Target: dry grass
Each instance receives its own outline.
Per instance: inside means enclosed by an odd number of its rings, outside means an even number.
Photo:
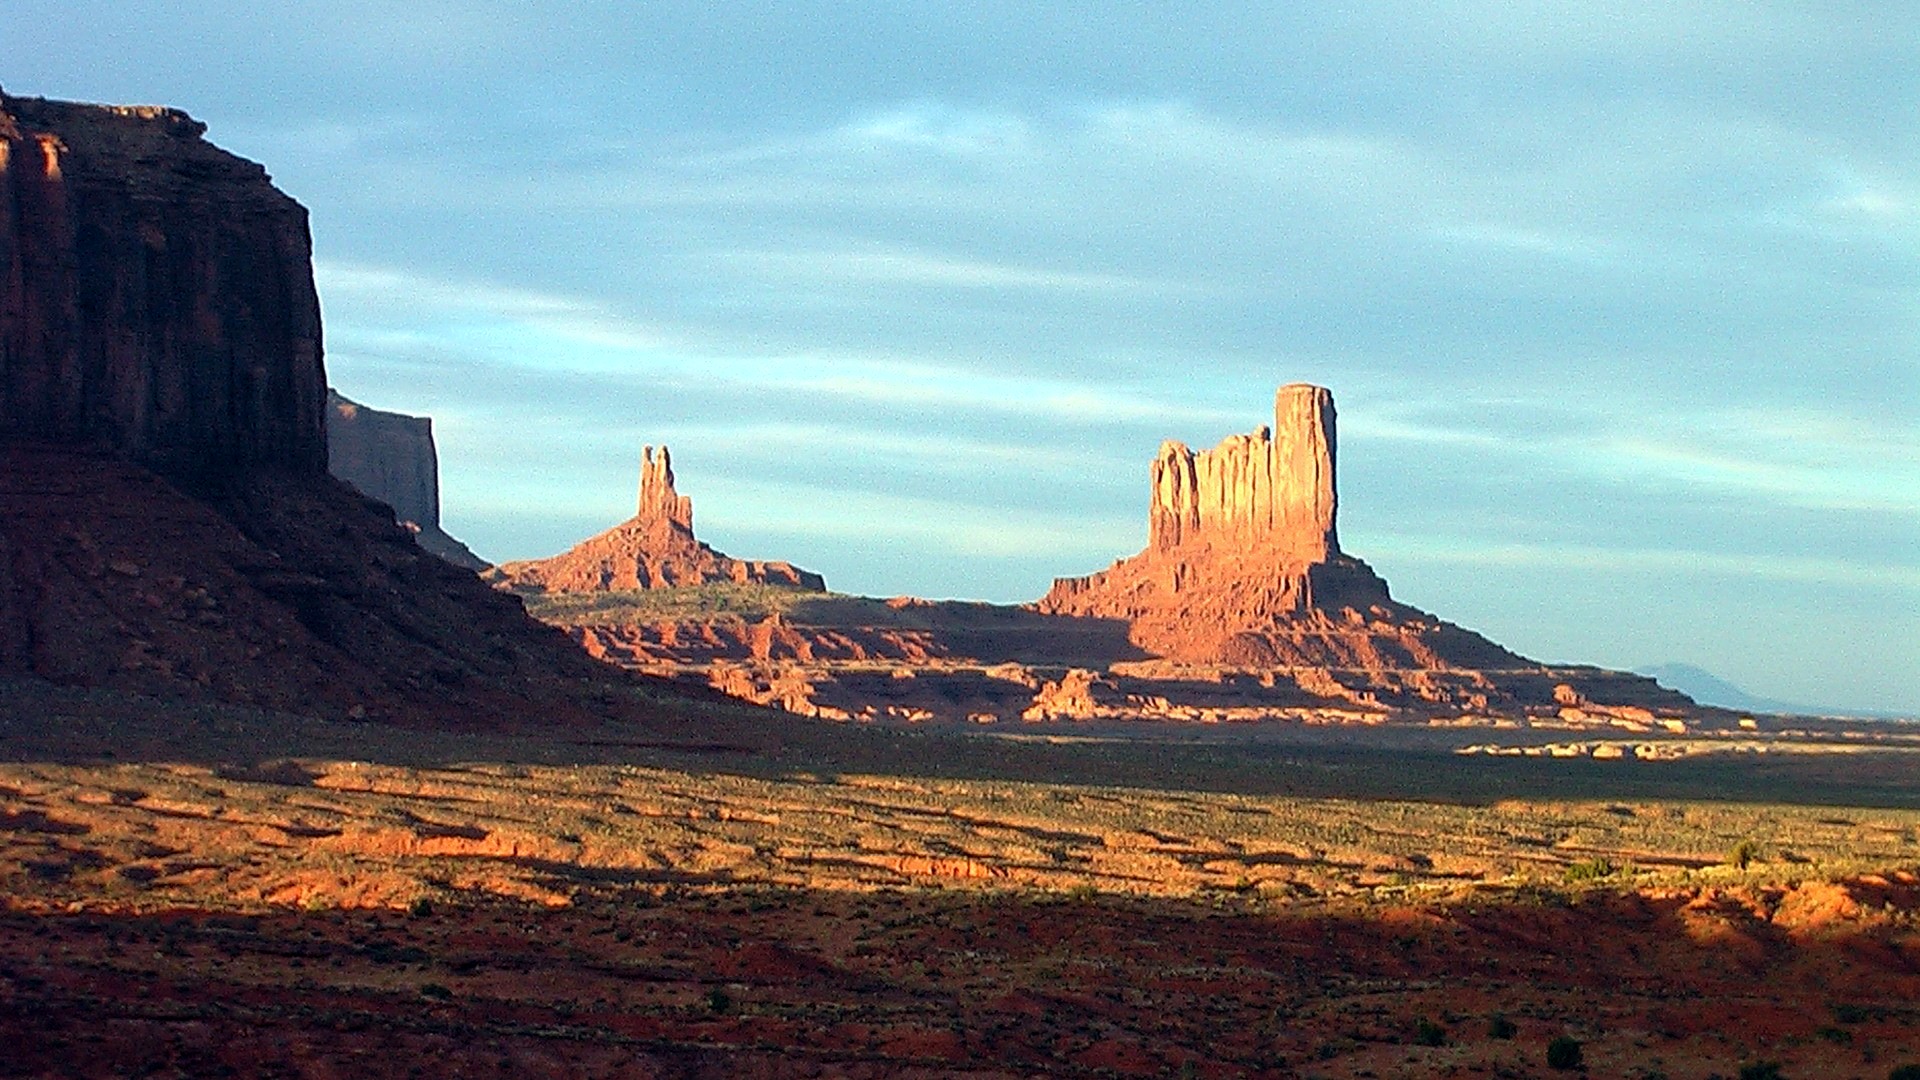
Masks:
[[[1788,1075],[1880,1076],[1916,1038],[1920,809],[1803,802],[1837,790],[1831,754],[1630,764],[1466,756],[1340,736],[1330,744],[989,738],[856,730],[718,707],[635,727],[485,736],[407,731],[13,686],[0,688],[0,947],[0,1034],[26,1072],[207,1074],[406,1073],[417,1075],[1087,1075],[1328,1076],[1539,1075],[1549,1039],[1572,1033],[1596,1075],[1734,1076],[1745,1061],[1784,1060]],[[1842,763],[1895,795],[1916,791],[1909,754],[1896,750]]]

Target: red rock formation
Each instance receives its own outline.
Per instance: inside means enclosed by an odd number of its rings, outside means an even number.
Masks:
[[[326,470],[320,316],[310,268],[310,244],[305,209],[270,185],[264,169],[204,142],[204,126],[172,108],[90,106],[0,95],[0,412],[0,434],[100,445],[189,485],[204,486],[251,467],[272,466],[318,475]]]
[[[1245,436],[1231,436],[1214,449],[1196,454],[1177,441],[1164,442],[1151,470],[1150,549],[1168,552],[1194,542],[1232,550],[1257,550],[1284,564],[1319,564],[1340,553],[1335,530],[1336,506],[1333,399],[1328,389],[1302,384],[1281,387],[1276,396],[1276,425]]]
[[[662,445],[656,458],[653,446],[643,447],[642,464],[636,513],[636,520],[664,521],[687,533],[692,534],[692,498],[676,494],[668,449]]]
[[[1443,623],[1390,601],[1385,583],[1362,562],[1340,553],[1336,529],[1335,410],[1329,390],[1298,384],[1282,387],[1276,397],[1274,428],[1229,437],[1214,449],[1196,454],[1179,442],[1164,443],[1151,469],[1149,547],[1097,575],[1059,579],[1036,607],[1044,613],[1127,619],[1133,624],[1133,640],[1158,655],[1187,661],[1255,666],[1352,663],[1388,654],[1415,666],[1430,666],[1439,659],[1413,640],[1439,632]],[[1449,628],[1477,665],[1516,666],[1526,662],[1472,635]]]
[[[328,390],[328,432],[329,471],[369,497],[389,504],[398,523],[412,531],[421,547],[455,565],[479,572],[490,565],[440,527],[437,458],[430,419],[368,408]]]
[[[785,562],[739,560],[718,552],[696,538],[692,530],[692,499],[677,494],[667,448],[644,447],[636,516],[551,558],[503,563],[487,574],[499,587],[522,592],[573,593],[680,587],[711,583],[768,584],[824,592],[823,578]]]
[[[1385,582],[1362,561],[1340,552],[1336,532],[1335,413],[1331,394],[1323,388],[1292,384],[1277,392],[1274,429],[1229,438],[1213,450],[1195,454],[1179,443],[1164,444],[1152,468],[1149,548],[1089,577],[1059,579],[1035,608],[1044,613],[1125,619],[1134,643],[1169,662],[1243,670],[1286,669],[1302,690],[1357,706],[1505,711],[1560,708],[1545,668],[1474,633],[1391,599]],[[1585,668],[1566,674],[1611,704],[1684,709],[1692,702],[1639,677]]]
[[[304,209],[272,186],[263,169],[203,142],[201,125],[174,109],[101,107],[0,96],[0,678],[24,676],[173,697],[212,698],[345,718],[440,719],[461,723],[594,718],[618,711],[603,668],[475,576],[424,554],[386,510],[326,474],[325,382]]]

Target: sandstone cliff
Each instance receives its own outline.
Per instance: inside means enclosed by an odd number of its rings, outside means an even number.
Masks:
[[[318,476],[326,467],[320,315],[311,273],[305,209],[273,187],[262,168],[203,141],[204,125],[173,109],[103,107],[0,96],[0,380],[0,434],[100,445],[192,487],[212,484],[251,467],[272,466]]]
[[[1408,642],[1428,633],[1442,633],[1471,655],[1456,658],[1470,666],[1525,664],[1518,656],[1390,600],[1386,585],[1365,563],[1341,553],[1337,539],[1336,414],[1331,393],[1322,387],[1294,384],[1277,391],[1274,427],[1229,437],[1212,450],[1195,453],[1179,442],[1164,443],[1150,470],[1149,545],[1145,551],[1092,576],[1059,579],[1036,607],[1046,613],[1127,619],[1133,624],[1135,642],[1164,657],[1197,662],[1255,665],[1348,663],[1384,652],[1414,666],[1432,666],[1436,658]]]
[[[1233,550],[1257,550],[1280,564],[1314,564],[1337,555],[1334,424],[1335,412],[1331,392],[1318,386],[1296,384],[1283,387],[1276,394],[1275,425],[1249,435],[1231,436],[1214,449],[1196,454],[1177,440],[1164,443],[1151,469],[1150,549],[1167,552],[1193,543]]]
[[[304,209],[273,187],[263,169],[205,143],[201,125],[174,109],[104,107],[0,96],[0,677],[23,676],[172,697],[213,698],[343,718],[441,719],[460,723],[579,719],[631,710],[606,670],[475,576],[424,554],[386,510],[328,475],[321,335]]]
[[[412,532],[421,547],[455,565],[478,572],[490,565],[441,528],[437,456],[430,419],[368,408],[328,390],[328,441],[329,471],[368,496],[391,506],[396,520]]]
[[[505,589],[534,593],[579,593],[679,587],[712,583],[767,584],[824,592],[823,577],[782,562],[739,560],[718,552],[697,539],[693,531],[691,498],[676,493],[669,452],[665,446],[643,449],[638,504],[634,518],[584,541],[563,554],[544,559],[505,563],[488,572],[489,579]]]

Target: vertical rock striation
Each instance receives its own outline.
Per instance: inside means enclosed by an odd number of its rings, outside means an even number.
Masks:
[[[319,476],[326,468],[320,314],[312,279],[307,215],[300,205],[274,188],[261,167],[203,141],[204,126],[177,110],[153,107],[102,107],[0,95],[0,435],[103,447],[192,487],[204,487],[264,465]]]
[[[1316,564],[1337,556],[1334,409],[1331,392],[1318,386],[1296,384],[1282,387],[1276,395],[1274,427],[1228,438],[1212,450],[1195,453],[1177,441],[1164,442],[1151,468],[1150,549],[1164,552],[1197,543],[1268,552],[1282,564]]]
[[[1183,662],[1244,665],[1324,665],[1370,667],[1506,667],[1527,663],[1488,641],[1391,600],[1386,584],[1363,562],[1340,551],[1337,535],[1335,406],[1326,388],[1295,383],[1276,394],[1274,427],[1229,437],[1211,450],[1195,453],[1176,441],[1163,444],[1151,468],[1149,543],[1145,551],[1092,576],[1059,579],[1036,607],[1041,613],[1127,619],[1134,643],[1158,655]]]
[[[611,707],[592,699],[607,671],[471,573],[426,555],[387,510],[327,475],[326,392],[306,211],[272,185],[263,169],[204,142],[202,126],[178,110],[53,102],[0,95],[0,678],[23,676],[173,698],[217,699],[342,718],[437,719],[457,724],[596,719]]]

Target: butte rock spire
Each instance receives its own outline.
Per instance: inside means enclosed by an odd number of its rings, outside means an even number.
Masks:
[[[1341,551],[1337,535],[1336,416],[1332,393],[1324,387],[1296,383],[1278,389],[1273,427],[1228,437],[1211,450],[1195,452],[1177,441],[1163,444],[1150,469],[1149,542],[1146,550],[1091,576],[1059,579],[1035,608],[1046,614],[1129,619],[1136,644],[1170,660],[1199,664],[1449,668],[1526,667],[1531,663],[1480,637],[1391,599],[1386,583],[1362,561]]]
[[[677,493],[668,448],[643,447],[636,516],[553,557],[502,564],[486,575],[500,587],[526,593],[583,593],[680,587],[715,583],[762,584],[825,591],[822,577],[784,562],[735,559],[715,550],[694,536],[692,498]]]

